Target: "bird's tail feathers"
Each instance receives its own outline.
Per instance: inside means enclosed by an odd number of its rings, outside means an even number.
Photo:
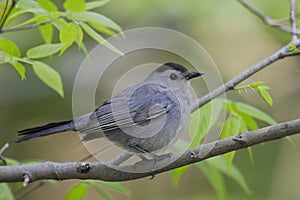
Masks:
[[[60,122],[50,123],[43,126],[41,126],[25,129],[18,132],[18,136],[23,136],[14,141],[14,143],[17,143],[32,139],[34,138],[41,137],[57,133],[68,131],[76,131],[74,124],[75,123],[71,120],[67,120],[69,121],[64,121]]]

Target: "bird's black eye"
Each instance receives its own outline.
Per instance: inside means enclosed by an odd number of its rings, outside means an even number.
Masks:
[[[171,74],[169,75],[171,76],[169,76],[171,80],[173,80],[177,79],[177,75],[173,73]]]

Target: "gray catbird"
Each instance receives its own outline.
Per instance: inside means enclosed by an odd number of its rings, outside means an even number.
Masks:
[[[111,99],[105,102],[93,112],[71,120],[53,123],[42,126],[27,129],[19,131],[18,135],[22,136],[15,141],[16,143],[35,138],[49,135],[66,131],[77,131],[83,134],[83,140],[87,141],[106,136],[111,141],[117,145],[130,152],[137,153],[151,153],[167,147],[183,128],[187,126],[190,120],[192,98],[188,82],[191,79],[202,75],[202,73],[196,72],[189,72],[186,68],[179,64],[169,62],[162,65],[153,72],[143,81],[124,90]]]

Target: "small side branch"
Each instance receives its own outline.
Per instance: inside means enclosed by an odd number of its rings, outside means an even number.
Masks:
[[[296,32],[297,32],[296,23],[295,13],[296,5],[296,1],[294,0],[290,0],[290,20],[292,31],[293,32],[292,35],[292,41],[296,41],[298,38]]]
[[[255,7],[244,0],[236,0],[239,2],[246,8],[261,19],[264,23],[270,26],[278,28],[283,31],[294,34],[300,34],[300,31],[296,29],[293,29],[289,27],[282,24],[282,20],[275,20],[271,18]]]
[[[0,160],[2,161],[3,165],[7,165],[7,163],[4,157],[3,156],[4,151],[9,147],[9,145],[7,142],[0,150]]]
[[[7,8],[8,4],[7,6],[9,0],[7,0],[5,6],[3,13],[3,16],[1,16],[1,20],[0,29],[1,31],[9,15],[14,7],[16,3],[16,1],[14,0],[12,0],[12,2],[9,8],[8,7],[8,11]]]
[[[47,24],[51,22],[50,20],[46,20],[46,21],[39,23],[27,25],[18,27],[13,27],[0,29],[0,33],[12,32],[19,31],[27,30],[36,28],[43,25]]]

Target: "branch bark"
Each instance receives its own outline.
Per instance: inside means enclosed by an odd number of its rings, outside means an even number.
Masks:
[[[177,159],[164,167],[156,170],[145,170],[145,172],[138,173],[137,171],[142,168],[153,165],[153,161],[151,160],[144,161],[128,167],[125,169],[121,167],[112,167],[107,164],[99,162],[89,162],[85,163],[81,162],[69,162],[63,163],[51,162],[47,162],[36,164],[28,164],[9,166],[0,166],[0,182],[30,182],[47,179],[61,180],[72,179],[93,179],[109,181],[126,181],[151,176],[197,162],[199,162],[215,156],[221,155],[232,151],[245,148],[260,143],[277,139],[295,134],[300,133],[300,119],[282,123],[256,130],[240,133],[239,135],[208,143],[186,151],[184,153],[172,155],[172,158],[167,158],[156,163],[159,165],[167,159],[177,158]],[[82,166],[89,166],[89,171],[82,171]]]

